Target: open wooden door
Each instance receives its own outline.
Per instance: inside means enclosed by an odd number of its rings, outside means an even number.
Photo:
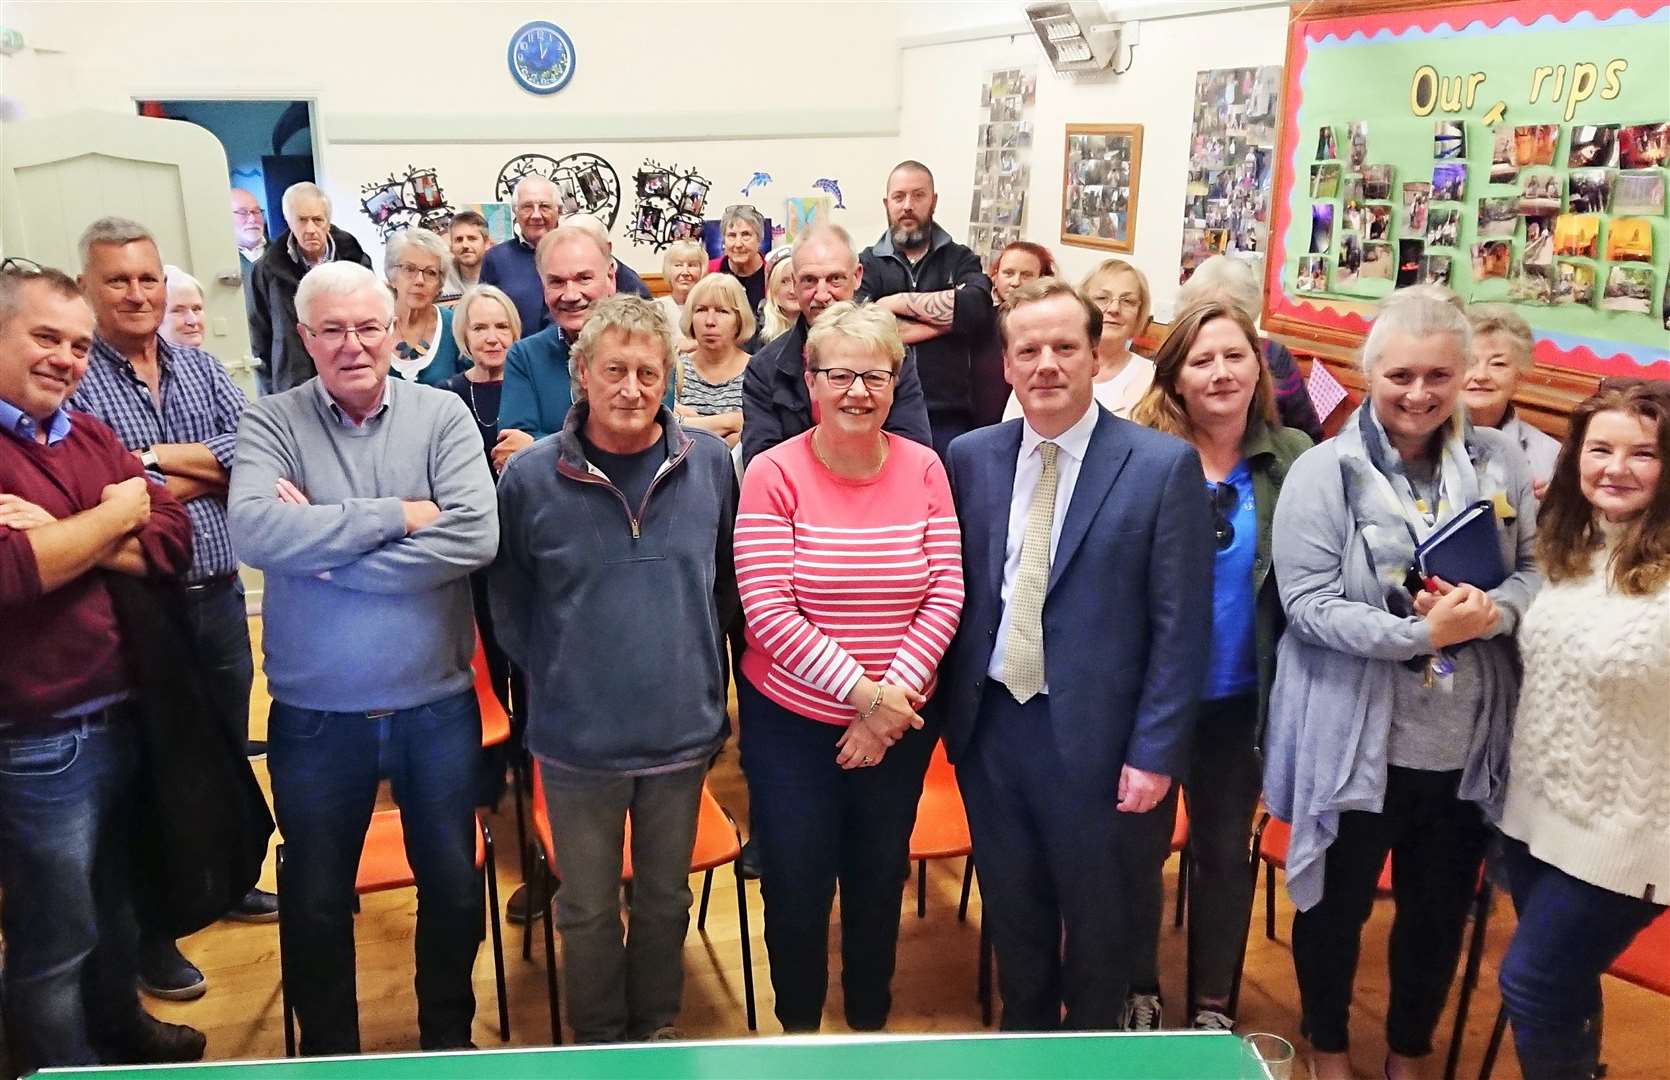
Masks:
[[[164,261],[188,270],[204,284],[208,332],[204,346],[226,364],[235,379],[253,395],[248,330],[237,249],[231,229],[227,158],[219,141],[208,131],[190,123],[118,113],[79,111],[7,125],[5,159],[0,165],[0,216],[8,255],[26,257],[76,275],[80,268],[75,242],[85,226],[102,215],[120,215],[142,223],[155,234]]]

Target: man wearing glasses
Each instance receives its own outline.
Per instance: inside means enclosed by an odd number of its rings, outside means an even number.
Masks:
[[[804,354],[809,327],[833,304],[853,299],[865,274],[854,253],[849,233],[836,224],[813,225],[799,237],[790,260],[801,314],[793,327],[757,351],[746,368],[743,391],[744,424],[741,445],[744,463],[777,444],[811,429],[815,422],[810,395],[806,387]],[[907,354],[899,370],[892,406],[883,428],[928,446],[933,444],[914,358]]]
[[[304,181],[290,186],[283,195],[282,208],[289,229],[271,244],[250,272],[248,301],[252,352],[255,358],[258,388],[263,395],[285,391],[305,382],[315,374],[314,363],[298,332],[295,297],[301,278],[312,268],[327,262],[348,261],[370,268],[371,262],[353,235],[331,223],[331,202],[323,190],[314,183]]]
[[[388,377],[393,349],[393,298],[371,271],[350,263],[329,263],[309,271],[297,290],[298,330],[319,373],[315,379],[251,405],[240,424],[229,503],[232,537],[243,560],[264,571],[264,667],[274,702],[269,720],[269,762],[276,816],[286,842],[281,914],[285,986],[299,1021],[304,1055],[359,1051],[352,913],[353,882],[380,779],[391,781],[420,895],[416,939],[420,1043],[424,1050],[468,1047],[474,1008],[471,974],[485,915],[474,864],[474,798],[481,734],[470,664],[475,642],[469,573],[491,562],[499,541],[496,500],[475,420],[461,398]]]
[[[517,233],[509,242],[492,246],[481,259],[480,282],[496,286],[504,291],[516,306],[525,334],[530,335],[551,324],[535,253],[541,239],[558,225],[560,210],[556,186],[546,177],[531,174],[521,179],[514,188],[512,201]]]

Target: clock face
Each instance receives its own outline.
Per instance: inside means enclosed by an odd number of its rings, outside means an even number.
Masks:
[[[575,65],[575,53],[572,41],[561,28],[547,21],[536,21],[524,25],[512,35],[508,51],[508,62],[512,76],[525,89],[536,94],[551,94],[563,89],[572,77]]]

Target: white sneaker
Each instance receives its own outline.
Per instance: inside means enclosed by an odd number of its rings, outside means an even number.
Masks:
[[[1128,995],[1122,1017],[1121,1024],[1123,1030],[1135,1032],[1150,1032],[1162,1030],[1162,1002],[1159,994],[1145,993],[1137,993]]]
[[[1235,1020],[1222,1012],[1205,1008],[1196,1011],[1192,1024],[1193,1030],[1233,1032]]]

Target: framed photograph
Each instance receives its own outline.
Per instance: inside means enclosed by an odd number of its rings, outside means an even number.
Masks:
[[[1067,125],[1065,136],[1061,243],[1127,253],[1133,252],[1141,159],[1142,129],[1141,125]]]

